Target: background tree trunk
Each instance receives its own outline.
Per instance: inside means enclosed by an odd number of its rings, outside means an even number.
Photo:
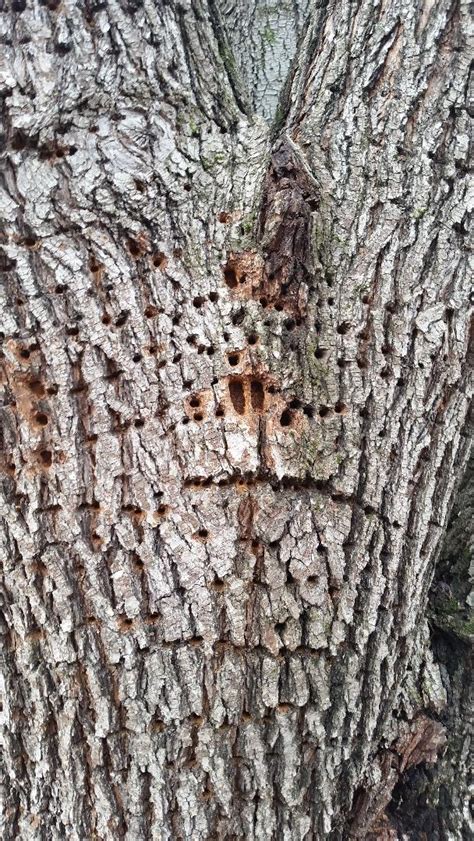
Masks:
[[[224,0],[77,2],[12,0],[0,17],[4,54],[0,70],[5,150],[0,202],[2,217],[4,427],[2,576],[4,839],[327,839],[397,837],[397,801],[384,813],[396,782],[415,765],[433,761],[446,736],[439,719],[446,697],[430,649],[425,607],[452,494],[469,453],[469,278],[466,261],[468,12],[466,3],[362,0],[308,5],[309,17],[302,27],[303,3],[284,8],[275,31],[303,32],[274,123],[265,120],[278,93],[277,61],[286,72],[295,43],[266,36],[265,65],[259,62],[258,22],[246,44],[251,63],[231,55],[242,35],[226,33],[226,22],[246,19]]]

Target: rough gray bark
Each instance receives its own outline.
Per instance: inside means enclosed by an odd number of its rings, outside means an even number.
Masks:
[[[5,163],[1,185],[4,352],[2,589],[4,710],[3,837],[7,839],[339,839],[397,832],[382,815],[400,774],[417,761],[433,761],[445,736],[435,717],[444,704],[441,677],[430,655],[424,608],[453,489],[467,457],[469,275],[467,270],[468,14],[465,2],[337,2],[311,8],[276,130],[249,108],[263,102],[239,78],[222,27],[230,12],[204,0],[14,3],[0,16]]]

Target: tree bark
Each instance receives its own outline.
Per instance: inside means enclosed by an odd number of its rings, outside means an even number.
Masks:
[[[467,263],[468,157],[468,11],[466,2],[393,0],[309,4],[306,24],[292,11],[292,31],[302,35],[273,124],[268,119],[281,74],[266,89],[253,36],[247,54],[256,56],[243,78],[225,28],[234,13],[226,1],[82,0],[12,0],[0,18],[5,57],[0,68],[5,160],[1,185],[3,301],[4,454],[2,470],[3,814],[4,839],[331,839],[401,837],[389,803],[396,781],[414,765],[433,761],[445,738],[439,717],[445,700],[439,670],[430,653],[425,605],[453,492],[469,455],[469,276]],[[289,66],[296,37],[285,46],[282,68]]]

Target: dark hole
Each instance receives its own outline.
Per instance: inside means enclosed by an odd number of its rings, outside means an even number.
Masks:
[[[280,419],[280,425],[284,427],[287,427],[291,425],[292,419],[292,415],[289,409],[285,409],[282,413]]]
[[[215,352],[214,348],[211,346],[209,346],[206,352],[208,356],[213,356]]]
[[[182,421],[182,424],[185,425],[189,424],[189,418],[185,417],[184,417]]]
[[[321,406],[319,410],[319,415],[321,418],[326,417],[329,413],[329,407],[325,406]]]
[[[248,338],[248,343],[253,346],[257,344],[258,340],[258,336],[255,334],[250,334]]]
[[[218,407],[215,413],[216,417],[222,417],[226,414],[225,413],[222,407]]]
[[[208,537],[209,533],[207,529],[203,528],[200,528],[198,532],[199,537],[205,539]]]
[[[104,325],[106,325],[110,324],[111,320],[111,317],[108,315],[104,315],[101,320]]]
[[[343,402],[339,401],[335,404],[334,409],[334,411],[338,414],[339,414],[343,413],[346,408],[346,406]]]
[[[136,419],[134,422],[134,426],[137,428],[141,428],[144,426],[145,422],[143,419]]]
[[[145,308],[144,313],[147,318],[151,318],[155,316],[158,312],[157,308],[153,305],[149,305]]]
[[[199,412],[194,414],[194,420],[197,422],[201,422],[203,419],[203,414]]]
[[[313,418],[314,416],[314,410],[312,406],[308,405],[304,407],[303,411],[306,416],[310,418]]]
[[[370,300],[370,296],[368,295],[363,295],[361,301],[362,299],[362,303],[366,305],[368,304]]]
[[[132,238],[128,238],[127,244],[130,254],[135,257],[139,256],[141,252],[140,246],[136,240]]]
[[[224,278],[226,283],[229,288],[233,289],[237,287],[238,282],[235,270],[233,267],[228,265],[224,270]]]
[[[70,326],[72,327],[68,327],[66,330],[67,335],[73,336],[77,336],[79,333],[79,328],[76,326]]]
[[[317,576],[313,575],[312,575],[307,578],[307,583],[312,586],[313,584],[314,586],[317,582]]]
[[[271,394],[275,394],[277,391],[276,386],[272,385],[270,385],[267,390],[268,393]]]
[[[296,324],[294,320],[292,319],[287,319],[284,324],[285,328],[289,331],[291,331],[295,328]]]
[[[321,322],[317,320],[314,323],[315,332],[320,332],[321,328]]]
[[[48,423],[48,417],[45,413],[41,412],[39,412],[35,415],[35,419],[38,424],[42,426],[46,426]]]
[[[19,13],[23,12],[26,8],[26,0],[13,0],[12,5],[11,4],[12,11]]]
[[[217,292],[210,292],[208,297],[211,302],[215,302],[218,300],[219,296]]]
[[[263,308],[266,308],[268,304],[268,302],[266,298],[265,297],[261,297],[259,300],[260,303]]]
[[[221,223],[228,223],[230,220],[230,215],[228,212],[222,211],[221,213],[220,211],[218,218]]]
[[[278,302],[275,306],[275,310],[279,312],[281,312],[283,309],[283,305],[279,303]]]
[[[119,317],[116,319],[115,324],[118,328],[119,327],[123,326],[126,322],[129,316],[129,312],[123,311],[125,312],[120,313]]]
[[[231,366],[234,367],[238,364],[239,360],[239,355],[237,354],[229,354],[228,357],[228,361]]]
[[[195,407],[199,407],[200,405],[200,399],[197,397],[192,397],[190,401],[190,406],[194,408]]]
[[[162,252],[158,252],[154,255],[153,260],[153,265],[158,268],[163,268],[166,262],[166,258],[164,253]]]
[[[38,240],[33,236],[28,236],[23,239],[23,243],[26,247],[31,248],[32,248],[37,244]]]
[[[245,273],[242,273],[242,274],[239,281],[240,284],[244,284],[245,283],[247,278]]]
[[[67,291],[68,287],[67,285],[62,284],[58,284],[55,288],[55,293],[58,294],[62,294]]]
[[[346,321],[338,325],[337,330],[338,334],[345,334],[349,331],[350,327],[350,323]]]
[[[330,297],[327,299],[327,303],[329,307],[330,306],[334,305],[335,301],[336,300],[332,297]]]
[[[40,457],[41,461],[44,465],[48,467],[51,466],[52,462],[52,455],[51,451],[47,450],[42,450],[40,453]]]
[[[262,411],[264,406],[264,391],[263,386],[261,382],[257,380],[253,380],[251,383],[251,402],[252,408],[256,411]]]
[[[245,398],[242,383],[237,380],[232,380],[229,384],[229,394],[234,408],[237,413],[242,415],[245,411]]]
[[[72,45],[68,43],[56,43],[54,47],[54,52],[60,56],[64,56],[71,51],[72,47]]]
[[[196,308],[200,308],[203,304],[205,300],[203,297],[199,296],[198,296],[193,299],[193,306]]]
[[[297,399],[293,399],[289,404],[289,408],[293,409],[295,410],[300,408],[301,404],[301,402]]]

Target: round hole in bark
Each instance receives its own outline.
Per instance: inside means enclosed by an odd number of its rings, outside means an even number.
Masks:
[[[139,418],[134,421],[134,426],[137,428],[141,428],[144,426],[145,422],[143,419]]]
[[[329,407],[325,406],[321,406],[319,409],[319,413],[318,413],[321,418],[327,417],[329,415],[330,411]]]
[[[30,357],[30,351],[27,349],[25,348],[20,351],[20,357],[24,359],[29,359]]]
[[[310,575],[307,579],[307,584],[311,586],[314,586],[317,582],[317,576],[315,575]]]
[[[48,416],[43,412],[37,412],[35,416],[35,421],[41,426],[46,426],[48,423]]]
[[[164,253],[162,252],[157,252],[153,257],[153,265],[157,268],[164,268],[164,267],[166,263],[166,257]]]
[[[149,318],[153,318],[156,314],[157,315],[158,311],[156,307],[152,305],[149,305],[145,308],[144,313],[145,317]]]
[[[239,362],[239,354],[234,353],[228,355],[228,361],[230,366],[235,367]]]
[[[283,305],[281,303],[277,303],[275,306],[275,310],[279,312],[283,311]]]
[[[62,294],[68,290],[68,286],[64,284],[58,284],[55,288],[55,290],[54,290],[56,294]]]
[[[198,532],[198,536],[202,539],[204,539],[208,538],[209,534],[208,530],[204,528],[200,528]]]
[[[229,213],[225,211],[221,211],[218,216],[219,223],[220,222],[224,224],[228,223],[230,221],[231,217],[230,213]]]
[[[207,355],[210,357],[214,355],[215,353],[215,349],[211,346],[209,346],[206,351]]]
[[[52,452],[49,450],[43,450],[41,451],[40,452],[40,459],[43,465],[47,467],[50,467],[52,463]]]
[[[255,334],[250,334],[248,337],[248,344],[252,346],[256,345],[258,342],[258,336]]]
[[[22,13],[26,8],[26,0],[12,0],[11,8],[13,12],[20,13]]]
[[[364,305],[365,305],[369,304],[370,300],[370,296],[366,294],[362,296],[361,300]]]
[[[303,410],[304,414],[309,418],[313,418],[314,416],[314,410],[312,406],[308,405],[306,405]]]
[[[293,319],[289,319],[285,320],[284,325],[287,331],[291,331],[295,328],[296,324],[295,320]]]
[[[347,334],[349,331],[351,326],[349,322],[345,321],[338,325],[337,330],[338,333],[342,335]]]
[[[296,410],[300,408],[301,406],[301,401],[295,398],[289,403],[289,408],[292,409]]]
[[[197,422],[201,422],[203,419],[203,414],[200,412],[194,414],[194,420]]]
[[[196,296],[193,300],[193,306],[198,309],[201,308],[205,301],[205,298],[201,296]]]
[[[111,317],[108,315],[104,315],[101,320],[104,325],[107,325],[111,323]]]
[[[268,302],[267,298],[263,296],[264,297],[260,297],[259,301],[262,307],[265,308],[268,306]]]
[[[190,406],[194,408],[196,408],[200,406],[200,398],[193,396],[190,400]]]
[[[129,238],[127,241],[127,246],[130,253],[133,257],[137,257],[140,255],[141,251],[139,243],[133,238]]]
[[[189,418],[185,417],[182,420],[182,424],[184,425],[188,425],[190,421],[189,422]]]
[[[223,408],[220,406],[218,406],[215,413],[216,417],[223,417],[225,416],[225,412]]]
[[[283,427],[288,427],[291,425],[292,421],[292,415],[289,409],[285,409],[282,413],[280,417],[280,425]]]
[[[224,277],[226,285],[231,289],[235,289],[238,285],[238,281],[236,273],[234,267],[228,263],[224,270]]]
[[[335,299],[333,297],[329,297],[327,300],[328,307],[329,306],[333,306],[335,302]]]
[[[343,402],[339,401],[334,405],[334,410],[336,414],[342,414],[346,411],[347,407],[346,406]]]
[[[219,298],[219,296],[217,292],[213,291],[214,292],[210,292],[208,297],[210,302],[217,302],[217,301]]]

